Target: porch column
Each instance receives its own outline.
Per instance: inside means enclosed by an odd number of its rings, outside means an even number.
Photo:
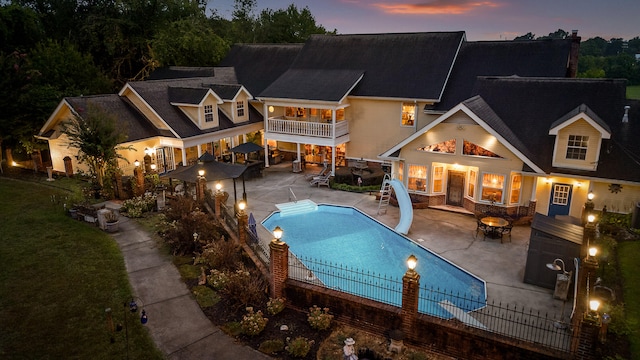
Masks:
[[[263,145],[265,150],[264,153],[264,163],[266,168],[270,167],[269,166],[269,150],[268,141],[265,135],[264,139],[264,143]]]
[[[337,110],[333,108],[332,113],[332,138],[334,143],[335,143],[336,135],[336,127],[337,123],[336,120],[336,116]],[[332,147],[332,168],[331,175],[335,177],[336,149],[334,144]]]
[[[270,167],[269,166],[269,149],[267,140],[268,126],[268,118],[269,114],[268,111],[268,107],[266,103],[263,103],[263,120],[264,134],[263,139],[265,152],[264,150],[264,163],[266,168]]]
[[[181,150],[182,166],[187,166],[186,149],[187,148],[182,147]]]
[[[197,151],[197,155],[199,159],[202,156],[202,152],[201,145],[199,144],[197,146],[196,144]]]
[[[301,162],[300,147],[300,143],[296,142],[297,155],[297,159],[300,163]]]
[[[336,162],[336,147],[335,145],[331,147],[332,151],[332,175],[335,176]]]
[[[534,177],[534,179],[532,187],[532,191],[530,199],[531,202],[537,202],[537,195],[536,197],[537,190],[537,186],[538,178],[536,177]]]

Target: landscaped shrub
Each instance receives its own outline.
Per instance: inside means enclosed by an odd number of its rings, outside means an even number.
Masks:
[[[164,219],[161,223],[160,234],[171,248],[174,255],[191,255],[202,253],[204,246],[213,241],[221,239],[226,233],[219,223],[215,216],[202,212],[196,207],[190,206],[188,201],[178,201],[175,208],[173,203],[167,210],[164,215]]]
[[[331,325],[332,320],[334,315],[329,314],[329,308],[321,308],[315,305],[310,308],[310,312],[308,316],[308,321],[311,327],[317,330],[327,330]]]
[[[230,274],[229,280],[223,289],[220,290],[230,301],[240,307],[243,306],[264,306],[267,300],[266,291],[269,287],[267,282],[259,271],[254,269],[248,270],[241,266],[241,268]]]
[[[231,270],[236,268],[238,263],[242,260],[241,256],[242,252],[240,246],[232,241],[226,241],[223,236],[221,239],[208,243],[203,246],[202,251],[196,258],[195,264],[205,264],[207,267],[222,270]]]
[[[285,349],[291,356],[300,358],[304,358],[308,354],[311,349],[312,345],[315,343],[314,340],[309,340],[304,337],[297,337],[289,342]]]
[[[146,194],[144,195],[135,197],[124,201],[123,206],[124,211],[129,217],[133,218],[137,218],[142,217],[143,213],[152,211],[154,209],[156,202],[156,196],[151,194]]]
[[[283,298],[270,298],[268,302],[267,303],[267,312],[271,315],[275,315],[281,312],[285,309],[285,299]]]
[[[254,312],[253,307],[246,307],[247,312],[248,313],[244,315],[241,324],[242,329],[243,333],[248,335],[253,336],[260,334],[264,329],[268,322],[268,318],[264,317],[261,311]]]
[[[228,282],[230,277],[228,273],[224,271],[220,271],[216,269],[212,269],[210,273],[207,277],[207,281],[209,285],[213,287],[215,290],[219,290],[224,289]]]
[[[274,355],[282,351],[283,351],[285,346],[283,341],[279,339],[274,339],[276,340],[267,340],[261,343],[258,350],[266,354],[270,355]]]

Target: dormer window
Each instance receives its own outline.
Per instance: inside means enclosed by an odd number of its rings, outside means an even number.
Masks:
[[[236,106],[237,112],[237,116],[239,117],[243,117],[245,113],[245,106],[244,101],[238,101],[237,104],[237,108]]]
[[[204,114],[205,122],[212,122],[214,121],[213,110],[213,105],[205,105],[204,108]]]
[[[566,159],[582,160],[586,159],[587,150],[588,146],[589,136],[575,135],[569,135],[566,154]]]

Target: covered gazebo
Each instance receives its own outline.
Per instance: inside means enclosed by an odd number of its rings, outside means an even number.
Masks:
[[[200,171],[204,170],[204,176],[207,181],[218,181],[228,179],[233,179],[234,195],[234,203],[238,203],[237,194],[236,179],[241,178],[243,187],[242,199],[246,201],[246,193],[244,177],[244,173],[247,167],[243,165],[220,162],[216,161],[214,156],[208,153],[204,153],[198,160],[197,164],[179,168],[161,176],[176,179],[191,183],[195,183],[200,175]]]

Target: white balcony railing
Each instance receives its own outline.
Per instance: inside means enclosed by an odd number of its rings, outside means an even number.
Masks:
[[[313,137],[332,138],[334,137],[332,123],[327,123],[308,121],[289,120],[276,118],[269,118],[267,121],[267,132],[292,135],[309,136]],[[335,127],[335,138],[339,137],[349,133],[348,126],[348,122],[345,120],[337,123]]]

